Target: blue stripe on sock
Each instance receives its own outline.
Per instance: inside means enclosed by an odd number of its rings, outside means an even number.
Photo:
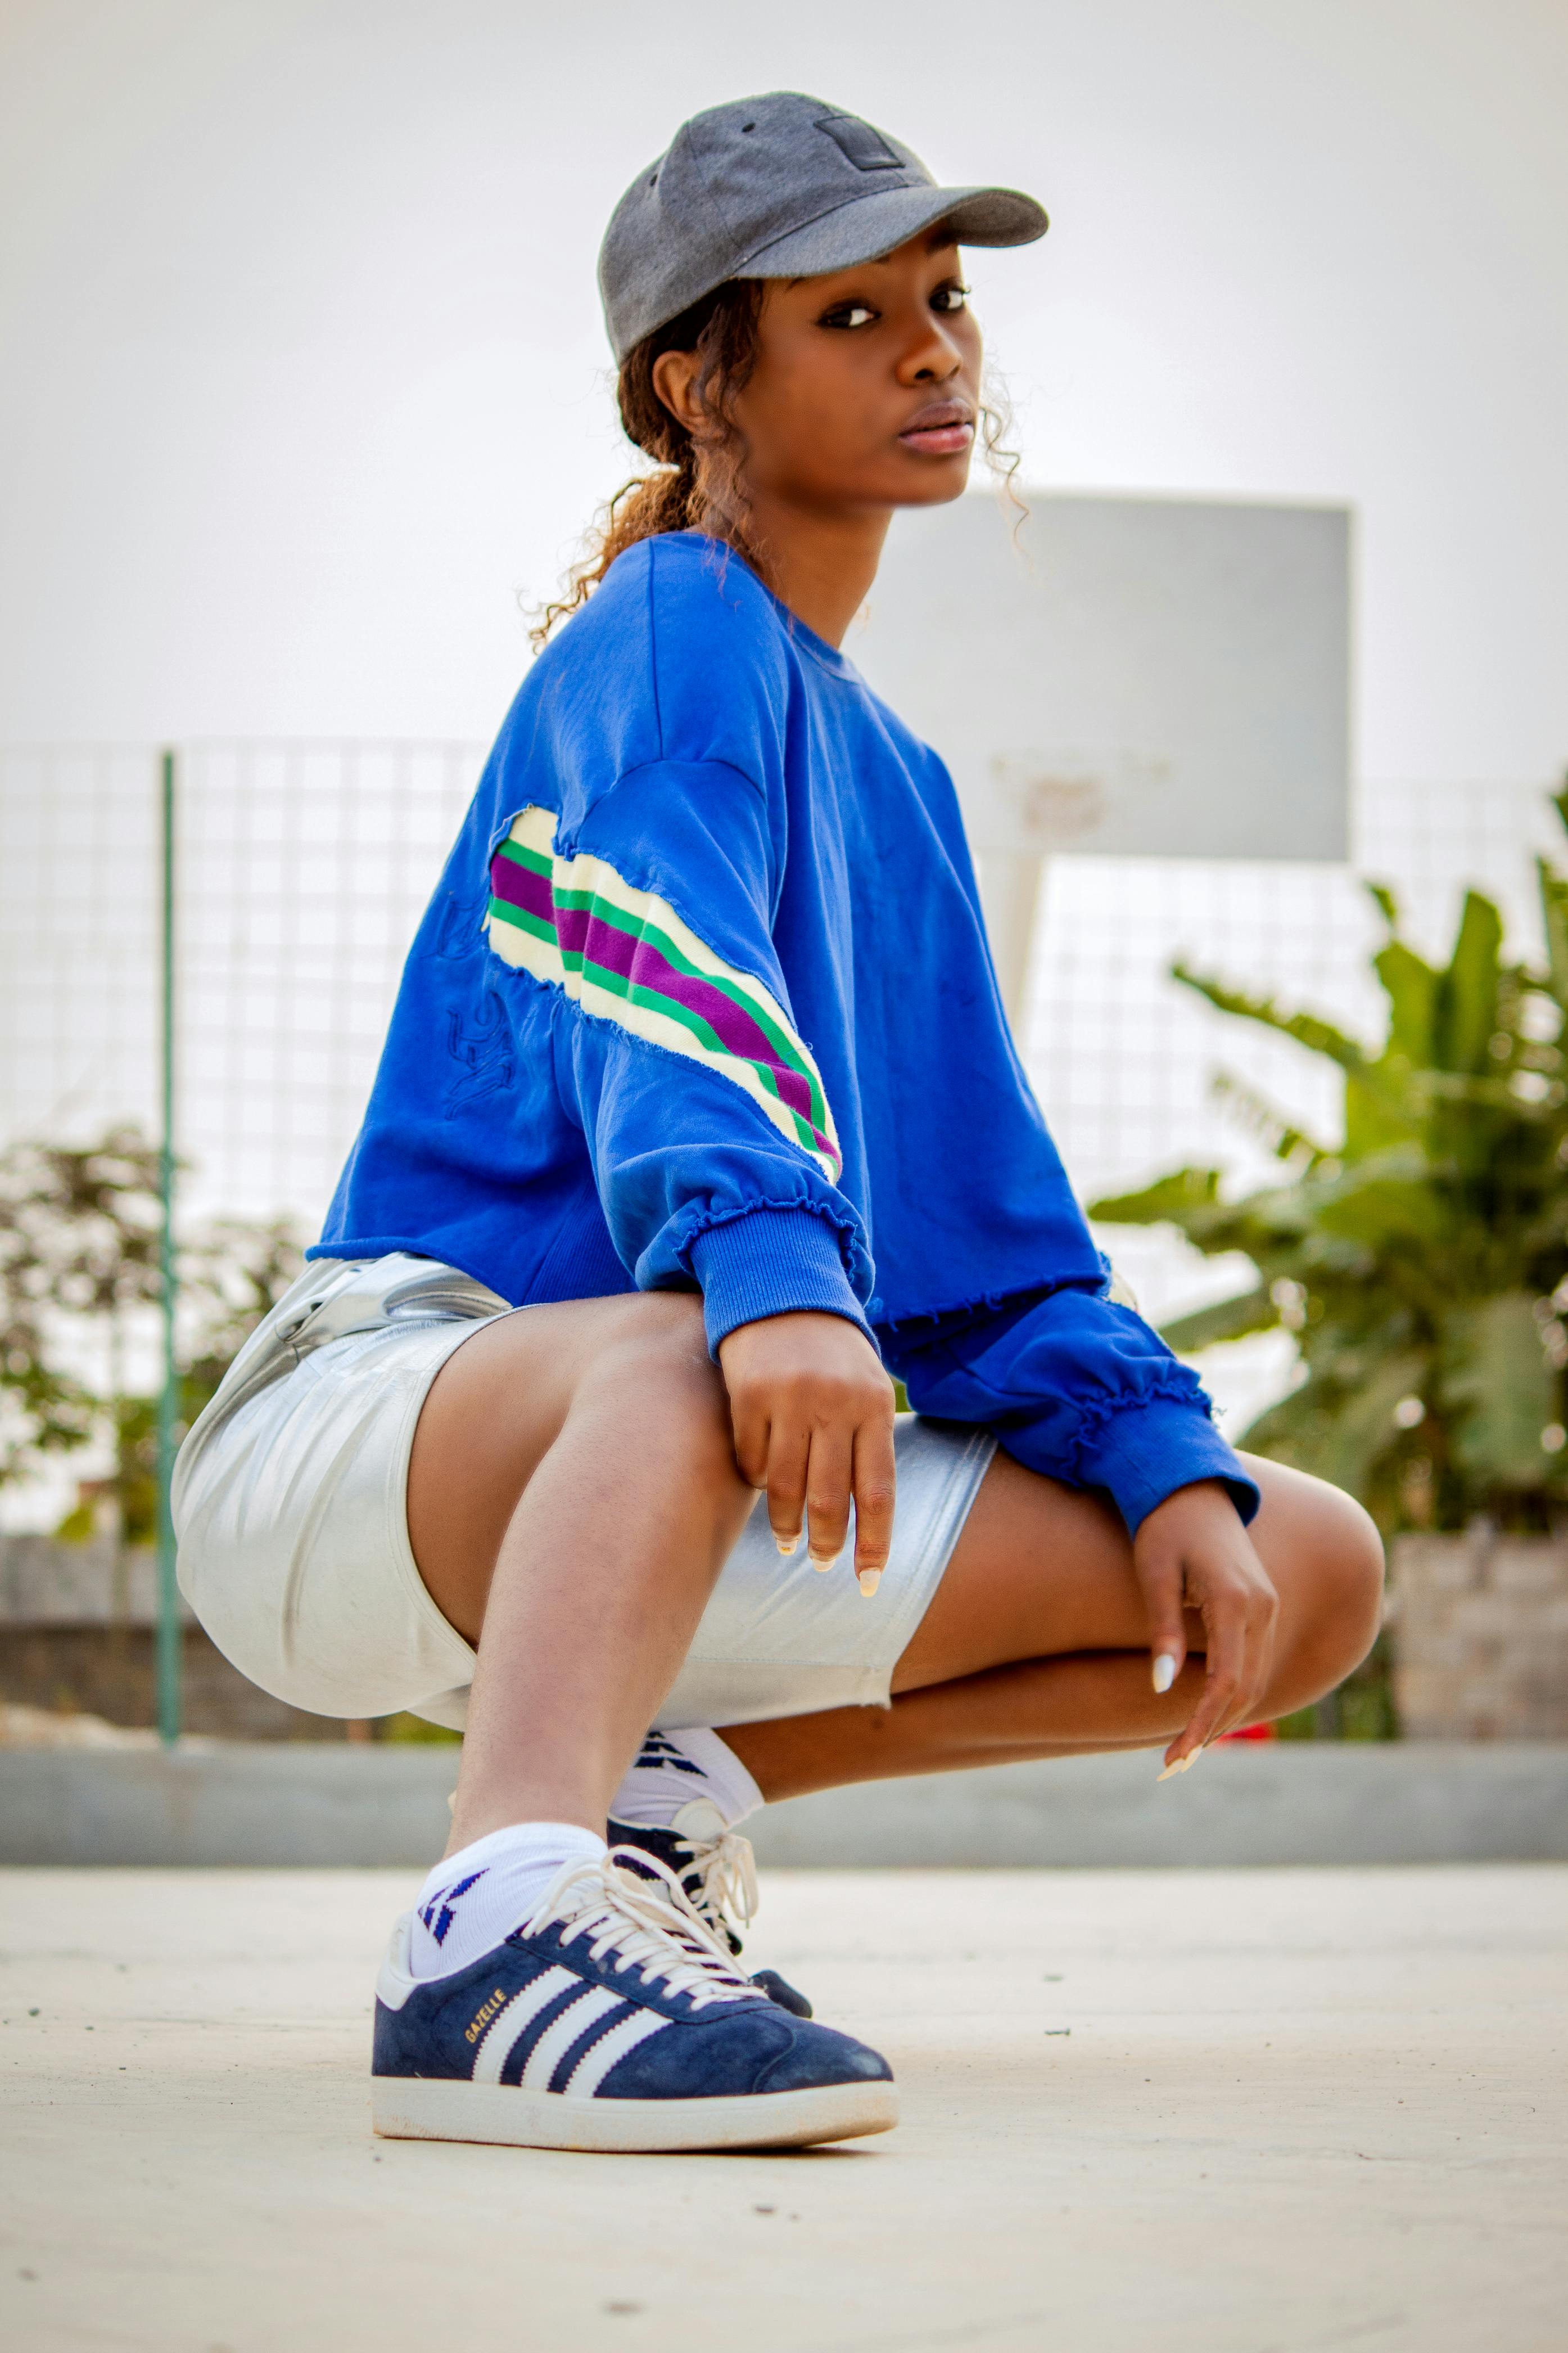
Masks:
[[[455,1917],[452,1905],[486,1874],[487,1866],[463,1879],[451,1887],[438,1892],[419,1912],[418,1915],[438,1946],[444,1942]]]
[[[670,1769],[685,1773],[695,1778],[705,1778],[701,1767],[688,1757],[665,1736],[653,1730],[647,1736],[634,1769]]]

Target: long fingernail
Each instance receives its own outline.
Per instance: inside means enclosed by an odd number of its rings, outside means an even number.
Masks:
[[[1156,1778],[1161,1781],[1187,1771],[1196,1762],[1203,1750],[1197,1749],[1168,1765]]]
[[[799,1538],[785,1538],[775,1535],[775,1545],[780,1555],[788,1557],[794,1555],[797,1547]]]
[[[879,1569],[868,1569],[858,1572],[858,1579],[861,1595],[868,1599],[874,1598],[879,1588],[882,1572]]]
[[[1163,1695],[1170,1691],[1176,1678],[1177,1662],[1174,1654],[1160,1653],[1153,1659],[1152,1672],[1152,1686],[1156,1694]]]

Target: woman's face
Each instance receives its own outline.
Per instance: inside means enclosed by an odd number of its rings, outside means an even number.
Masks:
[[[940,503],[957,498],[965,487],[980,409],[981,334],[967,303],[957,248],[946,228],[939,226],[878,260],[827,276],[767,282],[760,311],[757,364],[731,410],[748,445],[744,479],[754,500],[822,511],[858,511]],[[673,408],[670,392],[656,375],[656,387]]]

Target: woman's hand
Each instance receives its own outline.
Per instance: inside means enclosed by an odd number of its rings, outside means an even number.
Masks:
[[[1148,1611],[1155,1691],[1171,1690],[1185,1662],[1189,1648],[1184,1612],[1196,1612],[1204,1626],[1206,1673],[1202,1695],[1187,1725],[1165,1750],[1166,1771],[1184,1769],[1210,1739],[1245,1720],[1260,1702],[1270,1673],[1278,1609],[1277,1594],[1223,1483],[1205,1480],[1177,1490],[1143,1519],[1133,1543],[1133,1563]]]
[[[895,1490],[893,1387],[868,1340],[846,1318],[825,1313],[797,1311],[740,1325],[720,1345],[719,1357],[730,1397],[736,1458],[750,1484],[767,1491],[770,1523],[781,1553],[793,1554],[805,1527],[813,1566],[826,1570],[844,1549],[852,1499],[856,1516],[855,1567],[863,1595],[873,1596],[890,1550]]]

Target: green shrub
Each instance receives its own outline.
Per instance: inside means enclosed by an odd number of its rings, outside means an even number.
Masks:
[[[1184,1354],[1281,1326],[1296,1336],[1300,1383],[1243,1434],[1246,1447],[1330,1479],[1362,1499],[1385,1533],[1410,1527],[1457,1529],[1483,1513],[1508,1528],[1545,1528],[1568,1498],[1563,1371],[1568,1356],[1568,879],[1544,859],[1536,865],[1548,957],[1540,969],[1507,957],[1498,908],[1469,892],[1447,965],[1430,965],[1402,935],[1394,895],[1373,885],[1387,936],[1372,961],[1389,1008],[1384,1039],[1366,1045],[1316,1015],[1292,1012],[1177,965],[1174,975],[1223,1012],[1289,1037],[1338,1066],[1346,1088],[1343,1143],[1315,1141],[1234,1080],[1219,1083],[1272,1146],[1279,1180],[1226,1200],[1218,1170],[1186,1166],[1131,1195],[1096,1201],[1089,1214],[1105,1223],[1172,1223],[1205,1255],[1246,1254],[1257,1279],[1235,1297],[1168,1324],[1163,1336]],[[1568,828],[1568,786],[1554,803]]]

